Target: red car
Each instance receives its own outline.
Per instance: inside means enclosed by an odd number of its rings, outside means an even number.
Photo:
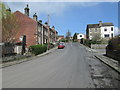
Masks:
[[[58,48],[59,49],[61,49],[65,47],[64,43],[59,43]]]

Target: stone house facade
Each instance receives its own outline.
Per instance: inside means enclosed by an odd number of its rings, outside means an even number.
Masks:
[[[94,36],[95,38],[96,34],[98,36],[99,35],[101,39],[104,39],[109,40],[109,39],[114,37],[114,27],[113,23],[102,23],[102,21],[99,21],[99,24],[88,24],[86,30],[86,38],[90,40],[92,40]]]

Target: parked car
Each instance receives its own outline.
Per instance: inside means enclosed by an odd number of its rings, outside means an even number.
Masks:
[[[65,43],[62,42],[58,44],[58,49],[63,49],[65,47]]]

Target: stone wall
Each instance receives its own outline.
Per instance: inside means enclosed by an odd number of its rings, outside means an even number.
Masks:
[[[91,48],[94,49],[105,49],[107,45],[108,44],[91,44]]]
[[[14,48],[15,53],[20,54],[21,54],[22,50],[22,45],[17,46],[19,45],[15,45],[15,50]]]
[[[14,49],[14,45],[7,45],[9,46],[2,45],[2,56],[7,56],[15,54]]]
[[[106,49],[106,54],[107,56],[119,61],[120,61],[120,50],[110,50]]]
[[[115,59],[119,61],[120,61],[120,36],[118,36],[110,40],[108,45],[106,49],[106,54],[107,56]]]

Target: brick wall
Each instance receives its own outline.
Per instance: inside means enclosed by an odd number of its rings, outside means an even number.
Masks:
[[[15,36],[17,41],[19,41],[20,36],[25,35],[26,35],[26,42],[27,46],[29,46],[37,44],[36,39],[37,41],[37,38],[35,34],[36,34],[37,28],[37,22],[32,19],[29,17],[25,15],[18,11],[17,11],[14,13],[17,19],[19,24],[18,31],[17,35]]]

